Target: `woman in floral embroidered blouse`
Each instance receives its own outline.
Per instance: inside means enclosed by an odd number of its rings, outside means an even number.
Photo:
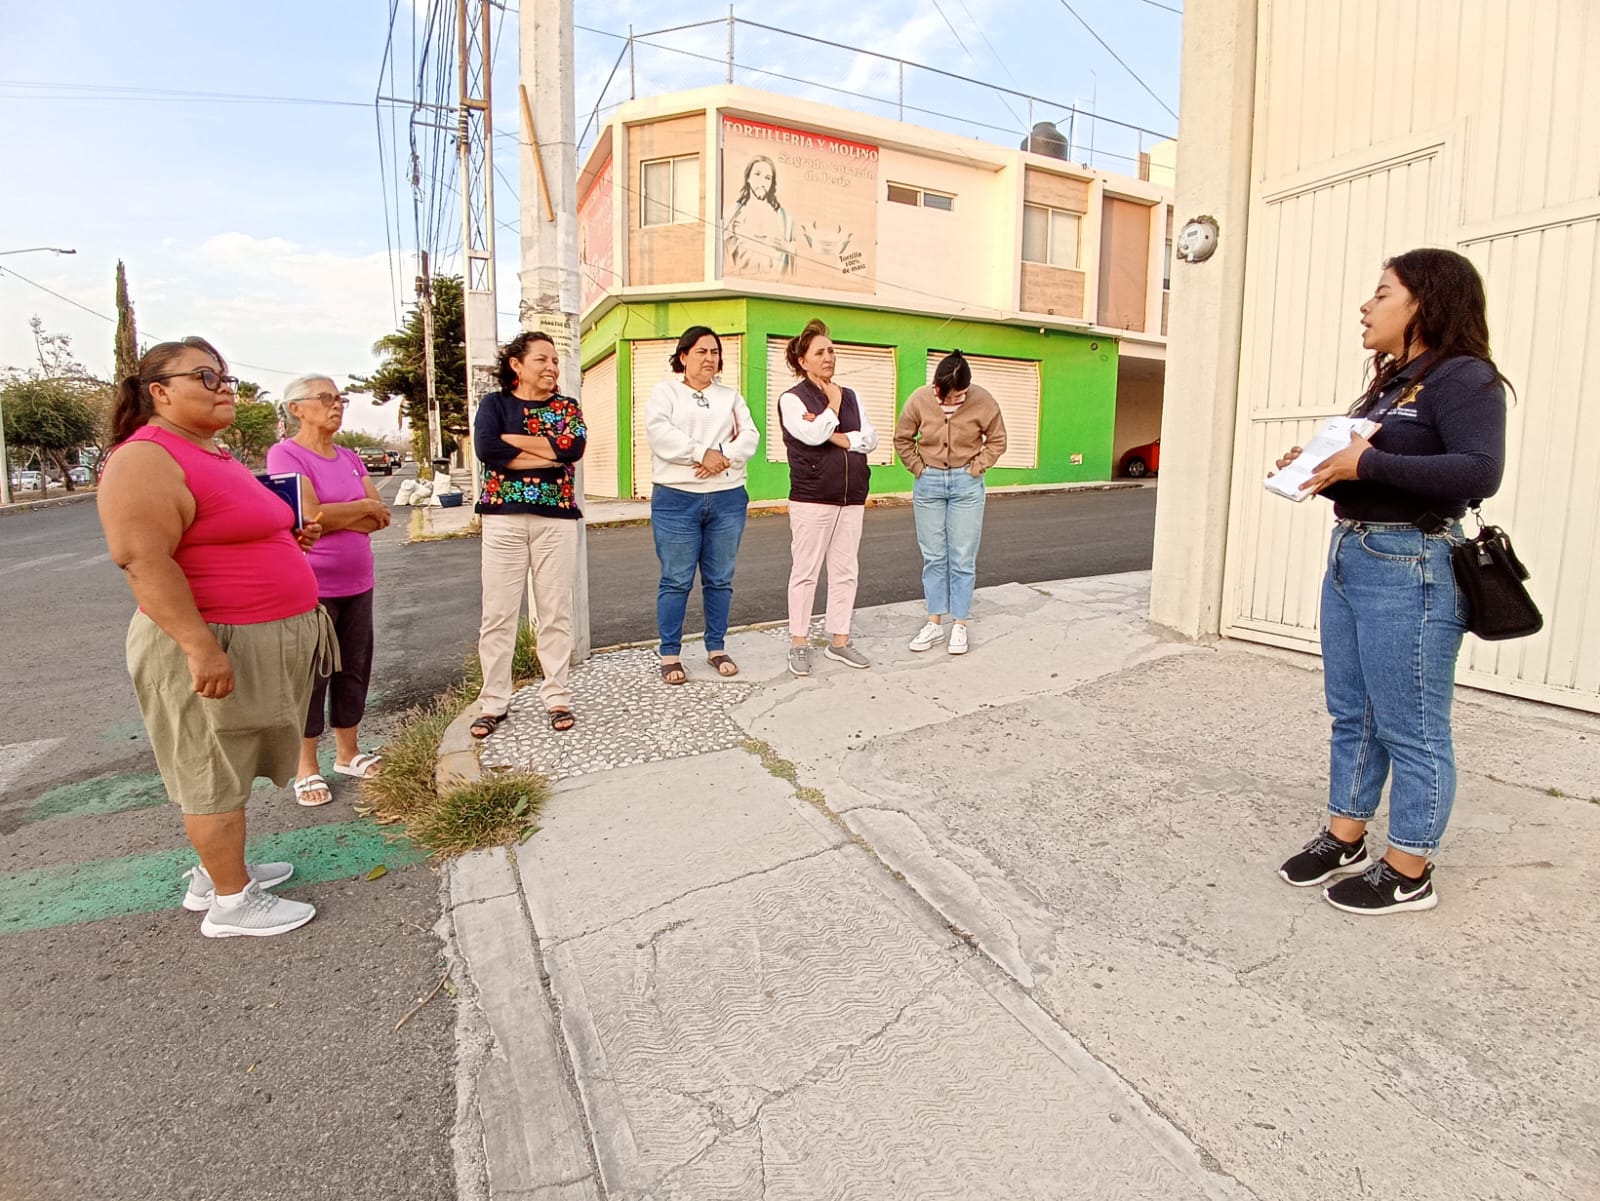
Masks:
[[[488,737],[504,717],[512,695],[512,657],[525,580],[531,570],[537,616],[537,651],[543,680],[539,692],[554,730],[570,730],[575,723],[568,686],[579,526],[582,516],[575,488],[575,465],[585,453],[586,431],[578,401],[558,392],[559,354],[549,335],[536,331],[519,334],[502,350],[499,361],[500,390],[482,397],[474,426],[474,448],[484,470],[477,512],[482,517],[482,615],[479,650],[483,673],[479,716],[470,727],[474,737]]]

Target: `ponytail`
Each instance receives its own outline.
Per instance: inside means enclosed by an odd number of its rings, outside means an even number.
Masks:
[[[141,427],[147,423],[153,414],[153,402],[150,397],[147,386],[141,383],[138,375],[131,375],[124,378],[117,387],[111,418],[111,445],[115,446],[126,440]]]

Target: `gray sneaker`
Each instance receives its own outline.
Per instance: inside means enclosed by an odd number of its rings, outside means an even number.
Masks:
[[[240,936],[266,937],[294,930],[310,921],[316,914],[314,906],[274,895],[263,890],[258,883],[253,881],[244,890],[242,903],[226,909],[216,903],[212,904],[201,924],[201,933],[208,938],[220,938]]]
[[[198,864],[183,874],[190,882],[181,903],[184,909],[193,912],[204,912],[210,908],[214,894],[214,883],[204,867]],[[246,865],[251,880],[264,889],[275,888],[291,878],[294,872],[293,866],[285,861]]]
[[[788,653],[788,669],[793,676],[802,677],[810,676],[812,670],[811,661],[811,648],[807,646],[791,646]]]
[[[870,662],[851,642],[841,646],[830,643],[824,652],[826,657],[845,664],[853,668],[864,669],[870,667]]]

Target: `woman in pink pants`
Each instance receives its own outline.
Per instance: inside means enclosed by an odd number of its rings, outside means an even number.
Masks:
[[[869,662],[850,641],[850,624],[858,580],[857,558],[869,481],[867,457],[879,440],[854,392],[833,382],[837,356],[825,325],[814,318],[786,347],[786,362],[799,380],[779,398],[779,414],[790,471],[789,509],[792,565],[788,594],[791,641],[787,668],[796,676],[811,675],[810,623],[818,578],[825,562],[828,575],[826,627],[831,639],[824,654],[853,668],[868,668]]]

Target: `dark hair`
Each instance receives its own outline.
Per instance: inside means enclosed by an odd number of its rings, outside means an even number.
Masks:
[[[805,326],[799,335],[789,340],[785,350],[785,360],[793,373],[798,377],[802,377],[806,374],[800,360],[808,351],[813,341],[820,336],[827,337],[829,333],[827,326],[818,319],[811,319]]]
[[[717,352],[716,372],[720,374],[723,364],[722,345],[719,337],[713,329],[703,325],[695,325],[686,329],[679,339],[675,349],[669,360],[669,366],[674,373],[682,374],[685,369],[682,356],[703,338],[710,335],[716,342]]]
[[[1393,257],[1385,262],[1418,305],[1405,329],[1403,354],[1398,358],[1380,350],[1375,352],[1370,363],[1372,378],[1368,389],[1350,410],[1357,416],[1371,409],[1382,389],[1412,355],[1413,347],[1424,347],[1439,360],[1462,356],[1476,358],[1487,364],[1510,391],[1516,392],[1494,364],[1490,351],[1484,283],[1471,261],[1452,250],[1422,247]]]
[[[772,159],[764,155],[756,155],[748,162],[743,175],[743,184],[736,200],[736,207],[741,206],[748,202],[753,195],[749,181],[750,174],[757,163],[765,163],[771,174],[771,182],[764,200],[774,211],[781,207],[777,196],[776,166]]]
[[[511,360],[525,357],[532,343],[540,341],[548,343],[555,349],[554,339],[542,330],[520,332],[500,350],[497,362],[497,374],[502,392],[510,393],[514,390],[518,377],[517,373],[511,365]]]
[[[941,400],[955,392],[963,391],[970,387],[972,378],[969,364],[959,349],[955,350],[940,361],[934,373],[933,384],[936,394]]]
[[[148,349],[139,360],[136,373],[123,378],[117,386],[111,418],[111,446],[117,446],[146,424],[154,414],[154,401],[150,391],[151,384],[161,381],[176,360],[185,352],[192,349],[204,351],[216,362],[219,372],[227,373],[227,364],[212,344],[200,337],[190,336],[178,341],[160,343]]]

